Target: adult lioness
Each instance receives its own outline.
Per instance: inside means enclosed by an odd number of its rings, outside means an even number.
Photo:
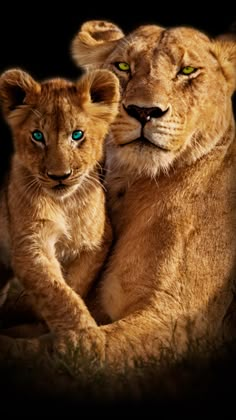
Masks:
[[[235,124],[232,111],[231,97],[236,85],[236,45],[230,42],[210,40],[205,34],[191,28],[181,27],[167,29],[153,25],[140,26],[126,37],[112,22],[90,21],[82,25],[72,44],[72,53],[77,64],[86,68],[110,68],[120,80],[122,95],[119,113],[112,128],[107,147],[107,183],[110,212],[115,234],[114,246],[99,286],[97,304],[109,317],[111,322],[101,326],[94,322],[82,300],[77,311],[81,314],[74,336],[75,342],[78,338],[81,348],[110,364],[132,363],[136,356],[146,359],[159,356],[163,349],[173,347],[180,354],[188,348],[189,339],[198,339],[206,336],[210,342],[226,333],[224,319],[233,297],[233,281],[235,276],[236,226],[236,187],[235,183],[236,163]]]
[[[168,346],[174,340],[178,351],[183,351],[190,335],[194,339],[207,333],[209,339],[224,332],[223,320],[232,299],[232,289],[235,276],[236,232],[236,184],[235,180],[236,160],[235,128],[231,98],[236,86],[236,43],[210,40],[205,34],[191,28],[180,27],[167,29],[153,25],[140,26],[126,37],[114,23],[99,21],[85,22],[72,42],[72,54],[77,64],[85,68],[106,67],[116,73],[122,88],[122,97],[119,116],[113,126],[107,149],[107,184],[111,217],[116,236],[116,242],[107,268],[104,274],[100,294],[102,305],[114,323],[104,329],[107,359],[115,356],[132,358],[134,353],[145,355],[159,354],[162,345]]]

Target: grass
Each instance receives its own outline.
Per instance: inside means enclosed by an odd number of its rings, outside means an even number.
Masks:
[[[202,351],[202,342],[190,343],[187,353],[181,357],[177,357],[173,344],[168,349],[164,349],[160,359],[151,358],[147,363],[140,359],[135,360],[134,367],[126,366],[121,372],[111,368],[104,364],[100,364],[96,358],[92,359],[81,351],[82,346],[75,349],[69,346],[66,354],[47,353],[24,362],[17,360],[6,360],[0,364],[0,405],[1,413],[5,407],[9,416],[9,410],[19,411],[31,406],[34,411],[45,413],[45,407],[54,414],[61,414],[65,410],[84,408],[87,411],[107,407],[119,409],[131,407],[133,411],[152,408],[169,410],[188,407],[193,414],[203,406],[216,407],[220,404],[225,407],[235,406],[236,380],[236,340],[223,345],[205,345]],[[10,319],[7,311],[6,318]],[[17,301],[13,300],[15,306]]]
[[[136,360],[133,368],[127,366],[123,371],[118,372],[104,365],[99,365],[96,360],[91,360],[85,355],[81,354],[79,347],[75,350],[68,349],[68,353],[64,355],[55,354],[23,362],[7,360],[1,367],[1,400],[5,402],[16,402],[9,407],[14,408],[27,399],[27,404],[37,405],[39,409],[43,409],[44,405],[50,403],[52,410],[60,412],[65,407],[82,407],[88,409],[105,407],[134,407],[139,409],[152,406],[157,408],[190,407],[197,411],[203,404],[209,406],[224,403],[226,407],[234,403],[236,386],[236,342],[232,342],[212,349],[207,354],[200,351],[198,344],[191,346],[187,354],[180,358],[176,357],[174,349],[165,352],[159,360],[153,359],[145,363],[141,360]]]

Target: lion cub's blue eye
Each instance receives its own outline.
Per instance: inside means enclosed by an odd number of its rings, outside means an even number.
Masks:
[[[180,73],[185,75],[189,75],[195,72],[197,69],[191,66],[187,66],[183,67],[180,71]]]
[[[116,68],[122,71],[126,72],[130,71],[130,65],[128,63],[124,62],[117,62],[116,64],[115,62],[115,66],[118,67]]]
[[[44,142],[44,137],[43,133],[39,130],[34,130],[32,133],[32,139],[38,142]]]
[[[84,133],[82,130],[74,130],[72,133],[72,138],[74,141],[78,141],[79,140],[83,137]]]

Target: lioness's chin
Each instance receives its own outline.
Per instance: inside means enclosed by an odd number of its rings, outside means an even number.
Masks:
[[[120,147],[116,148],[115,157],[116,162],[119,162],[119,165],[128,168],[129,171],[134,172],[140,175],[144,174],[148,176],[153,177],[163,172],[167,172],[172,165],[175,159],[175,152],[165,149],[164,150],[150,143],[148,145],[136,143],[132,142],[132,143],[124,145]]]
[[[168,147],[165,147],[158,143],[147,139],[148,138],[142,137],[137,138],[137,139],[129,141],[125,143],[120,144],[120,147],[124,147],[130,144],[131,145],[139,149],[139,150],[143,150],[145,148],[147,151],[150,147],[152,149],[161,150],[165,152],[167,152],[169,151]]]

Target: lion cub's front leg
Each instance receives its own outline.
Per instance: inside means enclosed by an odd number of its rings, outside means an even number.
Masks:
[[[12,260],[15,273],[22,283],[25,288],[32,296],[36,310],[46,322],[52,331],[65,328],[74,328],[77,322],[76,309],[72,311],[67,308],[76,308],[77,304],[77,294],[65,281],[62,272],[61,266],[55,254],[55,244],[57,240],[57,226],[51,222],[43,222],[37,224],[37,229],[33,233],[25,228],[22,235],[19,233],[14,235]]]

